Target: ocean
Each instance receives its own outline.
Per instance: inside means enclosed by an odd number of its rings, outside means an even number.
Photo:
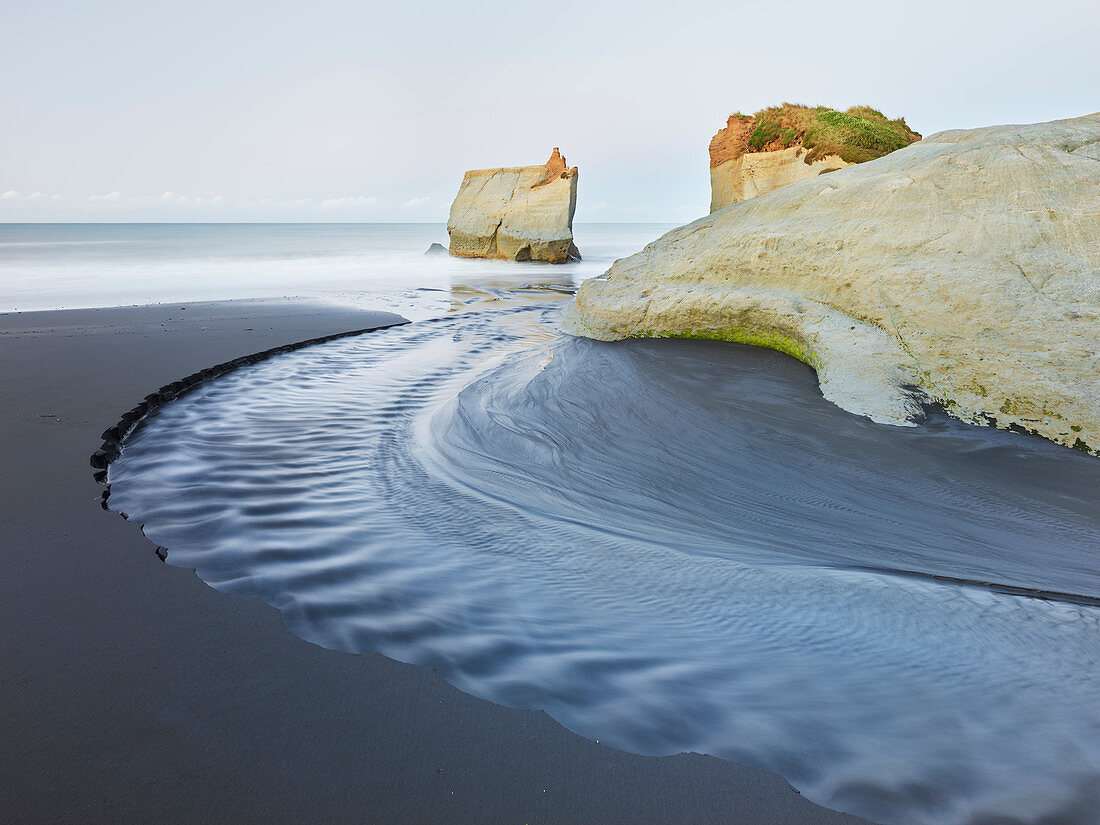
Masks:
[[[490,289],[544,281],[570,286],[605,270],[618,257],[631,254],[672,227],[664,224],[577,224],[574,236],[585,260],[564,265],[544,266],[424,255],[433,242],[447,246],[447,231],[443,224],[188,224],[0,224],[0,312],[72,308],[122,306],[207,300],[290,297],[396,311],[415,321],[446,309],[447,302],[427,290],[448,291],[454,285],[480,285]]]

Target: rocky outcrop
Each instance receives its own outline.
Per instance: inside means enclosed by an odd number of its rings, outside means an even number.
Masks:
[[[871,162],[792,184],[674,230],[582,286],[566,317],[569,331],[604,340],[650,335],[716,338],[775,347],[815,367],[824,395],[842,407],[878,421],[901,424],[918,411],[922,397],[934,399],[963,420],[1028,430],[1067,445],[1095,451],[1100,447],[1100,117],[1099,113],[1071,120],[944,132]]]
[[[731,204],[762,195],[788,184],[848,166],[838,155],[830,155],[806,164],[804,151],[800,146],[772,151],[745,153],[734,159],[727,160],[711,166],[710,172],[711,186],[711,202],[710,211],[714,212]]]
[[[710,143],[711,212],[766,193],[788,184],[884,155],[920,138],[919,134],[909,129],[902,120],[890,121],[878,111],[867,107],[854,107],[843,113],[823,107],[810,107],[784,104],[747,116],[737,113],[730,116],[725,127],[715,134]]]
[[[451,208],[447,227],[450,238],[450,254],[457,256],[557,263],[579,259],[579,253],[573,243],[572,224],[576,204],[578,168],[569,166],[556,147],[545,165],[467,171]]]

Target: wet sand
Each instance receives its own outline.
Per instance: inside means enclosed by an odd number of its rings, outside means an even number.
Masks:
[[[568,732],[544,714],[509,709],[462,694],[428,669],[398,663],[377,654],[349,655],[305,643],[286,630],[277,611],[257,599],[219,594],[187,570],[164,565],[135,526],[103,510],[87,457],[100,445],[100,433],[150,392],[189,373],[254,352],[313,337],[393,323],[397,316],[277,301],[0,314],[0,423],[6,468],[0,488],[4,576],[0,590],[0,810],[10,823],[79,822],[705,823],[834,823],[863,821],[812,805],[774,774],[695,754],[653,759],[621,753]]]

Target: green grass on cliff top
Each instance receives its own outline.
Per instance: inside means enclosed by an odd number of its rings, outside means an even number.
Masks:
[[[800,144],[808,151],[804,162],[809,163],[828,155],[837,155],[847,163],[860,163],[880,157],[904,147],[921,137],[910,129],[903,118],[892,120],[871,107],[857,106],[841,112],[825,107],[810,107],[786,103],[779,106],[764,109],[754,114],[755,126],[747,141],[750,151],[785,148]]]

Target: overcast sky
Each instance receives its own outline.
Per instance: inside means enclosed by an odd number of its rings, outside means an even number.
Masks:
[[[708,211],[707,143],[731,111],[749,112],[783,101],[833,106],[872,105],[921,132],[1076,116],[1100,110],[1100,1],[1062,2],[752,2],[472,2],[199,2],[3,0],[0,16],[0,220],[284,220],[443,221],[465,169],[542,163],[555,145],[580,169],[577,221],[685,221]]]

